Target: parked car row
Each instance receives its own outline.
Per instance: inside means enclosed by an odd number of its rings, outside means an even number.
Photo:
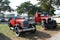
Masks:
[[[9,19],[2,18],[1,20],[0,18],[0,22],[8,22]]]
[[[0,22],[9,22],[9,20],[11,17],[7,17],[8,18],[0,18]],[[12,17],[13,18],[14,19],[18,17],[16,17]]]

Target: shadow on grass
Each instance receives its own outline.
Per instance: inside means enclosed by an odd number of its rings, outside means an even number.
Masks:
[[[12,40],[6,36],[2,33],[0,33],[0,40]]]
[[[34,33],[26,34],[20,37],[31,39],[29,40],[35,40],[48,38],[52,37],[48,34],[43,32],[37,31],[37,32],[33,34]]]

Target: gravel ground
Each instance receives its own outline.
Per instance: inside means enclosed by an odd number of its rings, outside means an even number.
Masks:
[[[49,40],[60,40],[60,33],[59,31],[56,35],[52,36]]]

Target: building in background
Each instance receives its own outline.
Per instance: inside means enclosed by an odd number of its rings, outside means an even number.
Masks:
[[[12,18],[10,17],[15,18],[17,16],[17,12],[2,12],[4,13],[0,13],[0,21],[4,22],[9,20],[9,18]]]
[[[17,16],[17,12],[5,12],[4,15],[4,17],[16,17]]]
[[[3,18],[4,16],[4,14],[2,13],[0,13],[0,18]]]

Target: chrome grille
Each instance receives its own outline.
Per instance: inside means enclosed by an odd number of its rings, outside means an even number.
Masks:
[[[23,24],[24,28],[28,28],[28,21],[23,21]]]

